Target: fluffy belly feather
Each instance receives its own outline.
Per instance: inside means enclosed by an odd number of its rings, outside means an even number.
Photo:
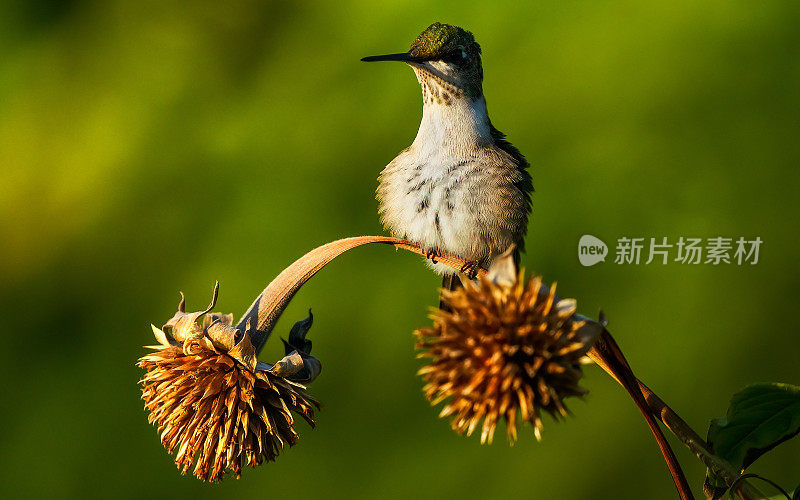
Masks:
[[[401,156],[383,171],[378,191],[381,218],[385,226],[395,235],[418,243],[426,250],[437,250],[458,255],[468,260],[484,263],[519,240],[519,208],[512,205],[520,194],[512,182],[503,182],[503,176],[498,174],[497,169],[471,158],[441,162],[399,162]],[[432,265],[440,273],[453,271],[441,265]]]

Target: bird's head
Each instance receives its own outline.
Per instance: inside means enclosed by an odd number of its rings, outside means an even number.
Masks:
[[[408,63],[416,72],[424,91],[429,87],[425,98],[437,99],[442,98],[439,90],[446,94],[464,95],[475,100],[482,95],[482,87],[483,73],[480,55],[481,50],[472,33],[459,27],[436,22],[429,26],[414,40],[408,52],[366,57],[361,60],[366,62],[379,61],[399,61]]]

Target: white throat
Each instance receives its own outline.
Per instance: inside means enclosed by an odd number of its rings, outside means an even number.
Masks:
[[[485,98],[481,96],[474,100],[462,94],[457,97],[453,96],[449,99],[424,99],[422,117],[417,135],[412,145],[415,150],[423,156],[442,154],[455,150],[471,149],[480,144],[489,144],[492,140],[490,123],[487,112]]]

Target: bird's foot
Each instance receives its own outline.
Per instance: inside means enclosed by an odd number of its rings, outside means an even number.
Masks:
[[[460,268],[460,272],[465,273],[470,280],[475,280],[477,276],[480,266],[478,261],[468,261]]]
[[[433,264],[437,264],[439,262],[435,259],[441,255],[438,250],[434,249],[430,249],[429,251],[428,249],[425,255],[427,259],[430,259]]]

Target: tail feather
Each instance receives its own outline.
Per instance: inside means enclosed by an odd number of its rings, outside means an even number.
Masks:
[[[458,290],[464,286],[458,274],[454,273],[448,273],[443,276],[442,289],[450,291]],[[513,255],[514,263],[516,269],[519,269],[521,254],[519,246],[514,249]],[[449,308],[444,303],[441,298],[441,293],[440,298],[439,309],[444,311],[451,312]],[[482,261],[480,265],[485,269],[488,268],[489,262]]]
[[[442,289],[444,290],[453,291],[463,287],[459,276],[454,273],[450,273],[443,276]],[[443,302],[440,295],[439,309],[450,313],[450,308]]]

